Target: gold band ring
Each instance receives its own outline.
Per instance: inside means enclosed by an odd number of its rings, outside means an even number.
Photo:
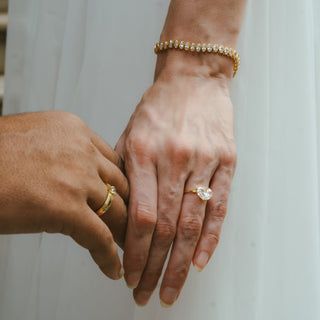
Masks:
[[[115,187],[110,185],[111,184],[106,184],[107,190],[107,194],[106,199],[102,206],[96,211],[96,214],[100,216],[107,212],[110,207],[111,207],[114,196],[116,193],[116,189]]]
[[[204,201],[208,201],[213,196],[213,192],[212,189],[208,188],[200,187],[195,188],[197,189],[190,190],[186,190],[185,193],[193,193],[197,194],[200,199]]]

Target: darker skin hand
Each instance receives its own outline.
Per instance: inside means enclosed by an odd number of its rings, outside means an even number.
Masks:
[[[0,233],[6,234],[17,233],[34,233],[39,232],[60,233],[70,236],[79,244],[90,251],[93,258],[103,272],[112,279],[119,279],[122,274],[121,265],[117,252],[115,241],[123,247],[127,218],[126,203],[128,199],[129,191],[127,180],[121,171],[122,165],[118,155],[109,145],[76,116],[67,112],[51,111],[0,117]],[[106,198],[106,187],[104,181],[116,187],[117,191],[111,207],[108,212],[100,217],[96,215],[95,211],[100,208]]]

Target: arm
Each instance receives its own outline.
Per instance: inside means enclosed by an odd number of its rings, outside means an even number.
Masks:
[[[179,50],[168,50],[158,54],[154,84],[143,96],[118,144],[117,149],[124,160],[130,187],[129,217],[124,257],[125,278],[129,287],[135,288],[134,297],[138,305],[146,305],[159,280],[166,257],[172,244],[171,255],[161,284],[160,297],[163,305],[167,306],[172,304],[177,300],[187,276],[191,262],[201,271],[207,264],[217,245],[226,211],[229,192],[236,165],[236,150],[233,134],[233,109],[230,97],[230,89],[233,67],[233,61],[229,58],[215,54],[186,52]],[[197,0],[172,0],[161,36],[160,41],[172,40],[176,39],[198,43],[215,43],[235,48],[246,4],[246,0]],[[185,190],[194,189],[198,186],[211,187],[214,194],[212,199],[207,202],[202,201],[193,193],[185,194]]]

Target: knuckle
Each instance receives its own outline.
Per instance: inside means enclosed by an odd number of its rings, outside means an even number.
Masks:
[[[215,201],[213,205],[213,212],[215,219],[215,220],[219,220],[223,221],[226,215],[227,209],[227,200],[225,199],[222,199]]]
[[[237,151],[236,146],[234,142],[233,142],[228,146],[224,147],[221,153],[221,162],[225,165],[230,167],[234,167],[236,166],[237,158]]]
[[[137,204],[133,217],[135,226],[138,232],[143,230],[143,233],[149,233],[153,231],[156,224],[157,218],[153,210],[152,206],[148,203],[141,201]]]
[[[193,153],[192,147],[191,146],[188,142],[183,139],[177,139],[171,143],[171,146],[169,151],[173,154],[174,158],[181,161],[186,162],[190,159]]]
[[[189,265],[185,264],[180,264],[182,265],[175,266],[175,268],[167,271],[166,280],[167,281],[170,283],[170,286],[178,289],[184,282],[188,274],[189,270]]]
[[[148,136],[144,133],[137,133],[135,134],[130,134],[127,138],[125,143],[125,147],[127,151],[131,154],[134,154],[140,156],[148,156],[152,150],[153,146],[151,142],[151,140],[146,138]]]
[[[136,251],[138,250],[136,250],[133,252],[127,250],[124,257],[124,268],[126,271],[126,273],[137,272],[142,272],[145,267],[145,265],[147,258],[147,253],[143,250]]]
[[[183,238],[188,239],[192,241],[196,241],[199,237],[201,232],[202,225],[202,221],[200,217],[201,216],[193,215],[188,215],[190,216],[183,217],[179,225],[179,231],[183,237]]]
[[[66,111],[56,111],[58,112],[58,116],[70,125],[81,126],[85,126],[85,123],[81,120],[82,119],[73,113]]]
[[[205,235],[205,239],[209,244],[211,249],[214,249],[218,244],[220,240],[220,235],[214,232],[211,231],[207,231],[209,232]]]
[[[173,224],[168,223],[164,222],[158,222],[156,226],[155,232],[154,235],[154,240],[156,244],[160,244],[162,246],[169,246],[174,238],[176,233],[176,226]]]

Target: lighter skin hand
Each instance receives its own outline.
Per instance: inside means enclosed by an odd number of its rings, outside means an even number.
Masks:
[[[233,109],[229,95],[229,85],[219,78],[203,79],[187,76],[179,76],[170,79],[159,77],[151,88],[146,92],[131,119],[116,148],[125,161],[126,172],[130,185],[129,217],[124,256],[125,278],[129,286],[135,288],[134,297],[138,305],[146,305],[157,284],[165,261],[171,245],[172,249],[167,268],[161,284],[160,295],[163,306],[169,306],[177,300],[186,279],[191,262],[200,270],[204,268],[215,249],[218,242],[224,217],[226,213],[228,195],[236,164],[236,149],[233,136]],[[184,190],[193,189],[198,186],[212,187],[215,197],[207,202],[201,200],[193,193],[184,194]]]

